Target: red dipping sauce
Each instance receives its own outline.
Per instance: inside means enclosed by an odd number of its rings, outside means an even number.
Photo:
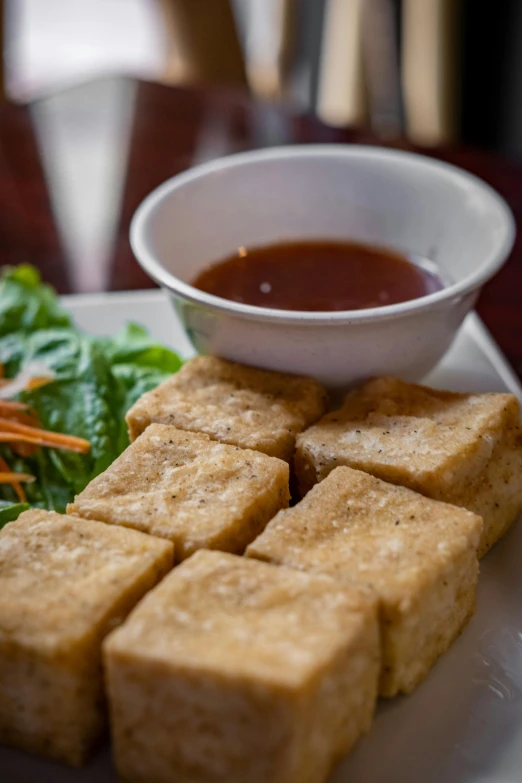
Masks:
[[[358,310],[389,305],[419,298],[444,288],[440,277],[432,271],[414,263],[400,253],[353,242],[308,240],[284,243],[249,249],[240,247],[237,254],[206,267],[192,283],[196,288],[222,298],[255,306],[286,310],[319,312]]]

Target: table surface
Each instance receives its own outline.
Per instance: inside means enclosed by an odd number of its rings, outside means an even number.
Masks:
[[[42,276],[62,293],[141,289],[155,286],[135,262],[127,239],[131,215],[145,195],[165,179],[204,160],[243,150],[289,143],[378,143],[367,132],[327,127],[311,116],[292,113],[286,108],[258,103],[248,96],[224,91],[174,87],[121,78],[108,78],[66,89],[26,106],[4,104],[0,109],[0,248],[2,265],[29,261],[40,269]],[[516,371],[522,378],[522,239],[519,235],[507,264],[484,289],[478,305],[478,312]],[[485,180],[504,197],[514,213],[517,225],[522,225],[522,164],[481,151],[461,148],[440,148],[426,153],[464,168]],[[392,146],[411,148],[402,142]]]

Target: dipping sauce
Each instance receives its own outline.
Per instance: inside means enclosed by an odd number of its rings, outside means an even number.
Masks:
[[[384,249],[351,242],[308,240],[299,242],[283,243],[250,249],[242,247],[232,256],[205,268],[192,283],[196,288],[224,299],[256,306],[299,311],[337,311],[356,310],[388,305],[422,297],[443,288],[443,283],[434,271],[411,262],[406,256]]]

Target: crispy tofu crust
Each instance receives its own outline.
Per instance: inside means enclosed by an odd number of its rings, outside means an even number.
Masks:
[[[77,766],[83,763],[107,724],[102,682],[101,645],[105,635],[121,622],[136,603],[172,567],[173,549],[170,543],[129,530],[40,510],[23,513],[17,521],[8,524],[0,533],[0,742]]]
[[[477,552],[482,526],[480,517],[463,509],[426,498],[412,491],[386,483],[363,472],[340,466],[313,488],[299,504],[278,514],[260,537],[247,548],[247,556],[312,572],[324,573],[340,580],[352,580],[371,587],[380,597],[383,644],[383,666],[380,684],[380,695],[391,696],[400,691],[408,693],[420,683],[436,660],[450,645],[474,610],[478,571]]]
[[[156,422],[173,425],[179,429],[205,433],[215,440],[244,448],[256,450],[288,461],[292,460],[296,435],[318,419],[327,409],[327,393],[319,383],[309,378],[257,369],[210,356],[201,356],[188,361],[181,370],[154,390],[143,395],[128,412],[126,417],[131,441],[135,440],[149,424]]]
[[[174,778],[181,783],[233,783],[323,783],[333,763],[370,727],[375,704],[380,656],[376,602],[371,592],[321,576],[306,574],[218,552],[200,551],[182,564],[145,598],[126,623],[105,641],[105,657],[115,758],[119,773],[132,783],[170,783]]]
[[[429,497],[464,507],[483,517],[484,525],[479,550],[480,557],[506,532],[522,510],[522,435],[519,403],[513,394],[462,394],[435,390],[389,378],[381,378],[370,382],[349,394],[342,408],[325,416],[315,425],[298,437],[295,463],[301,494],[305,493],[337,466],[343,465],[368,472],[386,481],[411,488]]]
[[[177,561],[184,559],[200,548],[219,549],[240,554],[248,544],[262,531],[269,520],[289,502],[289,468],[286,462],[257,452],[219,443],[202,434],[182,431],[167,425],[153,424],[102,474],[92,481],[67,508],[67,512],[117,525],[130,527],[173,541]]]

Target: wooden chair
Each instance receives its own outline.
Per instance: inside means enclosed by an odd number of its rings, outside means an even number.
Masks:
[[[163,8],[169,51],[166,77],[168,81],[197,82],[203,84],[235,84],[247,87],[246,69],[232,10],[229,0],[160,0]]]
[[[420,144],[438,144],[454,140],[456,134],[457,24],[460,0],[402,0],[401,19],[394,18],[399,5],[394,0],[325,0],[321,50],[317,66],[318,84],[315,109],[321,118],[331,125],[366,125],[383,138],[403,135]],[[306,3],[300,0],[250,0],[251,22],[259,27],[265,22],[272,25],[267,52],[260,54],[255,47],[245,47],[246,59],[243,55],[230,0],[162,0],[170,43],[168,80],[247,86],[260,96],[272,99],[285,97],[295,46],[294,33],[302,24]],[[396,29],[401,28],[401,54]]]
[[[319,62],[310,66],[318,75],[314,108],[325,122],[335,125],[368,125],[381,136],[407,134],[412,141],[423,144],[438,144],[454,140],[457,132],[457,36],[460,0],[401,0],[401,59],[393,17],[396,0],[312,0],[325,7]],[[301,26],[307,3],[303,0],[250,0],[261,14],[271,9],[274,41],[270,40],[270,56],[263,58],[241,46],[231,0],[158,0],[163,11],[168,47],[168,61],[165,76],[167,82],[233,85],[252,90],[263,98],[285,98],[292,57],[299,48],[301,56],[309,41],[296,46],[295,33]],[[0,0],[0,42],[5,52],[5,0]],[[0,57],[0,101],[5,99],[5,63]]]
[[[326,5],[323,32],[317,103],[318,114],[327,123],[338,126],[367,124],[368,110],[363,50],[363,34],[364,0],[329,0]]]
[[[460,0],[402,0],[402,20],[403,42],[402,67],[402,84],[408,137],[420,144],[439,144],[454,141],[457,134],[457,107],[459,101],[457,64]]]
[[[317,106],[318,113],[327,122],[335,125],[368,124],[381,136],[405,134],[414,142],[421,144],[440,144],[454,140],[457,132],[458,78],[457,57],[458,49],[457,34],[461,0],[402,0],[402,12],[399,20],[401,44],[400,54],[393,15],[398,7],[394,0],[325,0],[327,5],[320,70],[320,87]]]
[[[248,40],[242,46],[240,42],[235,17],[230,0],[161,0],[168,44],[168,62],[166,73],[166,82],[197,82],[203,84],[225,84],[246,87],[261,97],[271,99],[283,97],[285,89],[285,80],[292,49],[292,35],[298,4],[295,0],[250,0],[250,5],[251,23],[255,25],[271,24],[269,52],[262,52]]]

